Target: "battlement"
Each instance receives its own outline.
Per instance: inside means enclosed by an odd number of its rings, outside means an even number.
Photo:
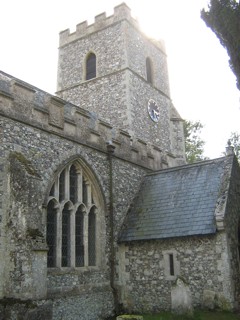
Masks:
[[[139,27],[137,20],[132,17],[131,14],[131,9],[124,3],[123,3],[115,7],[114,8],[114,14],[108,17],[106,16],[106,12],[104,12],[95,16],[95,20],[93,24],[89,25],[87,21],[84,21],[80,23],[76,26],[76,31],[72,33],[71,34],[69,29],[63,30],[65,31],[60,32],[59,39],[59,43],[60,47],[78,39],[97,31],[98,31],[107,27],[119,21],[126,20],[127,20],[132,24],[137,27]]]
[[[106,143],[110,141],[115,147],[115,155],[121,158],[155,170],[175,165],[176,161],[175,156],[165,151],[154,145],[141,140],[120,128],[114,128],[108,123],[96,117],[96,115],[68,102],[63,100],[56,96],[51,95],[39,89],[0,71],[0,115],[13,120],[57,135],[81,144],[106,152]]]

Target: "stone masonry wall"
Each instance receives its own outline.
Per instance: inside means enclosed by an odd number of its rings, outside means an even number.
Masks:
[[[61,33],[60,38],[58,81],[59,97],[54,96],[0,71],[0,216],[0,257],[4,262],[0,268],[0,317],[8,319],[62,319],[99,320],[112,314],[114,307],[114,290],[111,286],[113,277],[122,284],[122,274],[117,266],[124,267],[121,259],[122,249],[117,246],[117,237],[126,213],[146,172],[176,164],[184,158],[179,150],[177,160],[173,151],[170,121],[171,107],[167,75],[166,58],[162,44],[149,40],[139,32],[136,21],[131,17],[129,8],[124,4],[114,8],[114,16],[106,17],[105,13],[96,16],[94,25],[89,26],[84,22],[78,25],[74,33],[70,34],[68,30]],[[93,175],[99,187],[99,195],[102,199],[100,236],[98,240],[100,263],[95,267],[47,269],[46,218],[46,200],[53,182],[62,168],[73,159],[79,159]],[[156,99],[161,107],[161,120],[157,127],[149,121],[146,108],[146,99],[148,95]],[[97,57],[97,78],[84,82],[84,66],[88,52],[94,52]],[[154,70],[154,82],[152,88],[146,81],[146,57],[152,58]],[[110,197],[110,162],[106,146],[107,141],[116,148],[112,160],[112,204]],[[110,208],[113,208],[113,235],[111,229]],[[114,242],[112,247],[111,240],[112,235]]]
[[[152,39],[150,39],[137,29],[130,24],[126,24],[124,31],[126,35],[126,44],[127,58],[129,69],[131,70],[142,78],[147,80],[146,69],[146,57],[150,58],[152,64],[153,86],[163,94],[167,97],[170,97],[169,80],[167,66],[167,59],[165,51],[163,44]]]
[[[7,165],[6,161],[5,160],[5,154],[6,154],[2,149],[0,152],[0,257],[1,261],[0,268],[0,278],[4,278],[5,265],[5,261],[4,257],[5,255],[5,241],[6,237],[5,230],[3,226],[5,225],[5,217],[4,213],[6,209],[6,200],[8,196],[6,192],[7,188],[7,183],[8,183],[6,175]],[[0,297],[1,299],[4,295],[4,284],[0,282]],[[0,126],[0,144],[4,143],[3,142],[3,132],[4,130],[2,126]]]
[[[124,95],[120,96],[126,88],[117,82],[119,79],[116,74],[101,83],[101,79],[89,81],[82,93],[84,103],[82,108],[76,106],[55,96],[52,96],[41,90],[4,73],[0,73],[0,114],[31,125],[66,138],[76,142],[91,146],[99,150],[106,151],[106,144],[109,140],[116,146],[115,155],[119,157],[149,168],[154,169],[162,168],[163,164],[172,166],[177,160],[174,155],[166,150],[161,149],[150,141],[149,142],[132,135],[129,131],[123,130],[125,126],[126,115],[123,111],[122,106]],[[96,109],[101,113],[100,109],[102,108],[106,116],[117,121],[121,120],[121,127],[113,127],[113,125],[103,120],[93,111],[88,112],[88,103],[90,108]],[[112,80],[112,99],[110,99],[111,95],[96,95],[103,86],[103,91],[110,89],[108,80]],[[110,104],[113,108],[109,115],[107,109]],[[91,89],[92,95],[88,96],[87,86]],[[140,104],[146,113],[145,98],[144,103]],[[149,134],[144,133],[143,137],[149,137]],[[144,115],[145,119],[149,115]]]
[[[76,31],[70,34],[69,29],[65,30],[60,33],[60,46],[59,63],[58,86],[58,91],[61,91],[75,84],[79,84],[79,81],[84,80],[83,62],[85,55],[92,50],[97,56],[97,78],[128,67],[143,78],[146,79],[146,57],[150,57],[154,62],[154,77],[156,80],[154,84],[158,89],[163,91],[167,96],[169,93],[169,89],[166,59],[165,48],[162,42],[153,40],[149,38],[142,33],[136,20],[131,17],[131,10],[124,3],[114,8],[114,15],[107,17],[105,12],[95,17],[95,21],[92,25],[88,25],[86,20],[76,26]],[[63,57],[69,56],[67,60]]]
[[[144,141],[151,141],[161,149],[163,150],[167,150],[168,153],[174,152],[171,148],[171,144],[170,140],[172,132],[170,130],[170,113],[171,101],[165,96],[158,93],[160,92],[149,84],[144,82],[137,76],[133,73],[129,71],[129,86],[131,89],[130,99],[131,113],[131,129],[138,137]],[[148,113],[148,103],[149,99],[154,99],[159,107],[160,109],[160,118],[158,123],[153,122],[150,117]]]
[[[3,213],[5,223],[4,228],[8,236],[8,243],[4,250],[6,264],[5,273],[4,291],[3,296],[18,299],[39,299],[35,294],[39,288],[39,280],[42,286],[48,286],[47,294],[53,303],[53,319],[59,319],[60,315],[70,310],[69,319],[99,319],[101,313],[111,313],[113,306],[112,292],[109,286],[109,217],[107,208],[109,204],[109,170],[107,153],[81,144],[34,126],[1,117],[1,126],[3,134],[0,153],[13,158],[9,173],[11,178],[11,200],[15,196],[16,201],[8,201],[8,207]],[[34,277],[37,271],[33,260],[35,247],[30,245],[27,234],[34,236],[31,232],[37,231],[37,235],[45,236],[46,229],[44,212],[42,205],[57,171],[73,157],[80,157],[90,168],[96,176],[104,195],[107,206],[104,213],[107,233],[103,234],[105,246],[102,250],[102,263],[100,267],[80,270],[57,270],[49,271],[46,279],[46,247],[38,250],[36,254],[43,267],[43,272],[38,278]],[[115,234],[117,234],[128,207],[147,169],[114,157],[114,189],[113,194],[118,204],[114,206],[115,214]],[[89,301],[88,316],[83,315],[83,310],[77,307],[79,302]],[[22,294],[26,287],[26,296]],[[36,178],[32,173],[36,172]],[[104,305],[102,300],[104,296]]]
[[[124,130],[129,130],[129,125],[126,113],[126,95],[127,91],[126,84],[126,76],[125,72],[119,72],[111,74],[107,77],[102,77],[95,79],[90,80],[86,82],[80,86],[76,86],[68,90],[66,90],[61,94],[60,94],[62,98],[66,99],[72,103],[80,106],[94,115],[102,119],[110,125],[114,127],[119,127]]]
[[[121,300],[125,309],[130,312],[157,312],[161,310],[167,310],[171,309],[171,292],[175,285],[177,276],[184,280],[190,290],[193,307],[200,308],[204,306],[204,300],[207,292],[214,292],[218,294],[218,299],[211,302],[218,301],[218,307],[225,309],[233,307],[230,297],[226,295],[224,288],[224,270],[218,267],[225,253],[225,236],[224,232],[220,232],[219,234],[207,237],[198,237],[160,240],[141,242],[133,242],[125,245],[121,243],[119,254],[121,258],[119,268],[121,276],[119,283],[121,294]],[[169,263],[168,254],[172,253],[174,257],[175,276],[169,275]],[[215,305],[210,307],[217,307]]]
[[[128,132],[132,138],[143,140],[147,144],[154,144],[162,152],[175,156],[177,150],[178,159],[174,162],[170,155],[169,164],[185,163],[182,123],[179,115],[177,124],[178,128],[176,132],[176,117],[174,125],[171,124],[171,105],[166,56],[163,45],[159,42],[153,40],[146,37],[129,15],[130,11],[122,3],[121,7],[125,13],[119,20],[117,15],[114,20],[110,20],[101,14],[100,23],[98,17],[93,25],[81,30],[77,27],[76,32],[71,35],[68,30],[60,34],[58,89],[58,96],[98,116],[113,127],[121,129]],[[96,78],[85,81],[85,69],[86,57],[89,52],[94,52],[96,56]],[[155,123],[150,119],[147,108],[149,99],[154,99],[160,108],[160,123]],[[147,83],[146,64],[146,58],[150,58],[152,63],[153,83]]]
[[[227,236],[225,244],[228,251],[229,260],[228,263],[229,263],[228,270],[225,270],[225,274],[223,274],[225,281],[225,290],[231,294],[235,304],[235,309],[239,308],[240,294],[240,276],[239,272],[240,266],[239,238],[240,214],[239,210],[240,204],[239,192],[240,188],[240,172],[239,165],[236,158],[234,158],[234,163],[232,171],[232,178],[230,182],[225,179],[224,183],[230,183],[229,198],[226,210],[227,214],[226,214],[224,223],[224,227],[227,232]],[[224,270],[223,266],[218,267]]]
[[[58,91],[60,92],[67,89],[80,84],[81,82],[85,81],[84,76],[85,60],[86,56],[90,51],[94,52],[97,58],[97,77],[101,77],[121,70],[125,68],[126,64],[124,48],[125,48],[124,41],[124,34],[121,23],[110,26],[106,29],[96,32],[87,37],[81,38],[64,46],[59,49],[58,83]],[[70,101],[75,104],[80,105],[81,101],[81,93],[78,94],[78,101],[72,102],[66,91],[62,97]]]

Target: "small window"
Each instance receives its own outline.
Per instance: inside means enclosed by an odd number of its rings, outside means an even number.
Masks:
[[[149,57],[146,59],[146,66],[147,82],[148,82],[152,84],[153,84],[153,80],[152,67],[152,63]]]
[[[164,273],[167,281],[168,280],[175,280],[180,273],[180,263],[177,259],[177,254],[176,250],[166,250],[168,251],[163,251],[163,257]]]
[[[169,255],[169,270],[170,276],[174,276],[174,258],[172,253],[170,254]]]
[[[87,58],[86,63],[86,80],[89,80],[96,77],[96,55],[94,53],[90,53]]]

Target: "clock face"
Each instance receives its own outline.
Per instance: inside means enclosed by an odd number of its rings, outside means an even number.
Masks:
[[[150,99],[148,102],[148,112],[150,117],[154,122],[158,122],[160,117],[160,109],[157,104],[153,99]]]

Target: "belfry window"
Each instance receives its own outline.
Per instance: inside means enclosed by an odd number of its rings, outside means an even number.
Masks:
[[[89,80],[96,77],[96,55],[94,53],[90,53],[87,58],[86,63],[86,80]]]
[[[153,84],[153,80],[152,67],[152,63],[150,58],[148,57],[146,60],[146,66],[147,82],[148,82],[152,84]]]
[[[80,164],[76,162],[64,168],[58,175],[53,185],[49,194],[47,209],[47,243],[49,248],[47,261],[49,268],[58,267],[77,267],[96,266],[97,262],[97,246],[96,242],[97,224],[97,209],[94,189],[90,179],[84,173]]]

